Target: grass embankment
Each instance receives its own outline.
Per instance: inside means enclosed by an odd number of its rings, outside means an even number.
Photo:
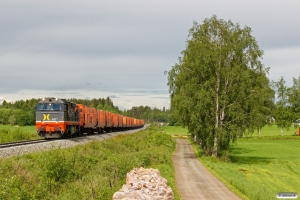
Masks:
[[[35,126],[26,126],[18,127],[6,125],[0,125],[0,143],[12,142],[26,140],[40,139],[40,136],[36,133]]]
[[[167,179],[175,194],[175,199],[180,199],[175,189],[175,180],[172,159],[172,154],[175,149],[176,144],[173,138],[166,134],[161,133],[160,129],[156,127],[150,127],[145,130],[129,135],[122,135],[100,142],[92,142],[86,145],[81,145],[66,149],[54,149],[50,151],[39,153],[33,153],[21,156],[13,157],[4,159],[0,159],[0,178],[2,182],[0,185],[0,199],[102,199],[111,199],[114,192],[118,191],[126,181],[126,174],[135,167],[156,168],[161,172],[161,175]]]
[[[265,126],[261,132],[261,137],[257,137],[254,133],[252,137],[244,138],[239,138],[235,144],[232,144],[228,152],[228,157],[218,158],[214,158],[205,156],[198,146],[196,146],[199,159],[206,167],[229,187],[244,199],[277,199],[275,195],[279,192],[296,192],[300,195],[300,167],[300,156],[298,155],[300,148],[300,136],[291,136],[297,130],[293,127],[286,133],[282,137],[279,129],[275,126]]]

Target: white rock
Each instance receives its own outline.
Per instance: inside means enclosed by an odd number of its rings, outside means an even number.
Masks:
[[[142,168],[135,168],[128,173],[126,177],[126,184],[122,186],[122,187],[119,191],[115,192],[112,199],[115,200],[163,200],[174,200],[174,194],[171,187],[167,186],[167,180],[161,176],[159,170],[150,168],[151,169],[146,169]]]

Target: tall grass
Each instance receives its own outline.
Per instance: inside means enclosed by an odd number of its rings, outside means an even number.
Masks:
[[[175,193],[175,199],[179,199],[175,186],[173,165],[172,162],[172,154],[175,148],[176,144],[173,138],[166,134],[162,134],[157,127],[151,127],[147,129],[131,135],[121,135],[111,139],[99,142],[92,142],[86,145],[82,145],[66,149],[54,149],[50,151],[41,153],[34,153],[0,160],[0,179],[4,180],[1,186],[0,199],[103,199],[111,199],[114,192],[118,191],[125,182],[126,174],[135,167],[154,167],[159,169],[163,177],[165,177]]]
[[[25,131],[27,131],[31,133],[36,133],[36,127],[35,125],[25,126],[21,126],[15,125],[17,126],[5,125],[1,125],[0,123],[0,129],[8,129],[12,131],[19,128]]]
[[[27,130],[19,127],[7,128],[1,128],[0,126],[0,143],[12,142],[17,141],[27,140],[38,139],[40,138],[36,132],[30,131]]]

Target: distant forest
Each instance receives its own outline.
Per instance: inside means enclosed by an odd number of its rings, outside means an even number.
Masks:
[[[89,107],[91,107],[116,113],[123,115],[140,119],[144,119],[146,123],[158,122],[163,123],[168,123],[172,125],[176,124],[176,121],[171,113],[169,109],[162,108],[162,109],[155,108],[151,108],[148,106],[143,106],[133,107],[128,110],[121,110],[113,104],[112,100],[108,97],[106,98],[80,99],[72,98],[67,100],[75,103],[79,103]],[[35,99],[33,98],[28,100],[20,100],[13,102],[7,102],[5,99],[0,106],[0,124],[6,124],[23,126],[35,124],[35,107],[41,99]]]

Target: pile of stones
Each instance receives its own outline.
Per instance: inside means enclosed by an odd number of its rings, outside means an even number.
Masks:
[[[115,200],[174,200],[174,194],[170,186],[167,185],[167,180],[161,176],[159,170],[150,168],[148,169],[142,168],[135,168],[128,173],[127,174],[126,183],[119,191],[115,192],[112,199]]]

